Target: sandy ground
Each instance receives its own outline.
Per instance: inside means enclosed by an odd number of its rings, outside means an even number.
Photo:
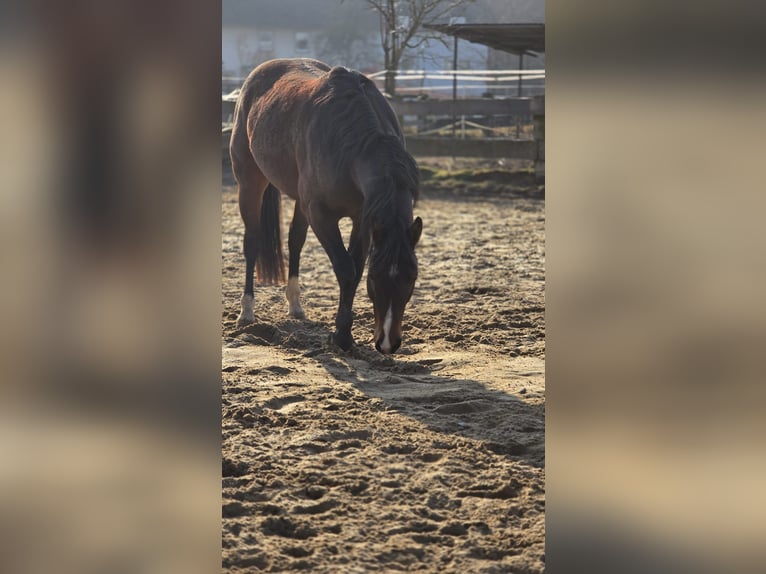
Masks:
[[[374,352],[372,309],[362,283],[355,303],[354,348],[346,354],[328,344],[337,305],[337,286],[326,255],[310,230],[303,254],[300,284],[307,321],[289,320],[282,286],[256,286],[256,324],[238,331],[235,325],[243,279],[242,234],[234,187],[223,185],[223,569],[232,572],[307,570],[313,572],[540,572],[544,571],[544,352],[544,202],[531,190],[508,189],[490,194],[461,189],[425,189],[415,212],[424,219],[424,233],[417,250],[420,264],[419,281],[405,315],[403,346],[393,360]],[[283,199],[285,231],[293,202]]]

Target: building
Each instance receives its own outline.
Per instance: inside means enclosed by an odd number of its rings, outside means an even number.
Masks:
[[[519,24],[532,23],[545,23],[545,0],[480,0],[486,21],[499,23],[503,22]],[[545,53],[536,53],[532,55],[526,55],[521,61],[518,56],[501,50],[490,49],[488,53],[488,69],[508,69],[512,68],[533,69],[545,69]]]
[[[542,93],[544,89],[544,81],[539,74],[524,81],[523,90],[518,88],[518,81],[482,81],[487,75],[476,71],[489,70],[544,69],[544,50],[525,54],[521,57],[506,50],[492,48],[483,43],[458,40],[457,61],[455,61],[455,37],[434,31],[439,25],[460,24],[544,24],[544,0],[474,0],[454,7],[438,21],[428,23],[415,39],[416,48],[409,49],[401,61],[396,90],[399,95],[406,96],[438,98],[451,97],[453,88],[452,76],[448,73],[454,66],[464,74],[458,76],[457,97],[501,96],[530,95]],[[511,77],[507,75],[490,75],[495,78]],[[378,73],[375,80],[381,80],[384,74]],[[402,2],[401,7],[406,7],[406,3]]]
[[[223,91],[227,93],[240,85],[242,79],[259,64],[272,58],[309,57],[359,70],[369,75],[383,70],[383,53],[381,45],[381,23],[378,15],[365,0],[230,0],[222,0],[222,61]],[[424,92],[433,97],[447,96],[451,91],[451,83],[425,77],[432,72],[453,69],[453,38],[442,36],[426,39],[416,48],[408,50],[400,64],[401,70],[419,70],[425,72],[397,83],[397,91],[404,95]],[[466,23],[495,22],[544,22],[544,0],[477,0],[453,9],[443,24],[447,24],[450,18],[463,18]],[[526,56],[521,61],[517,56],[466,41],[460,41],[457,66],[461,70],[544,68],[544,55]],[[460,83],[459,96],[479,95],[487,91],[488,85],[465,81]]]
[[[222,73],[226,90],[227,79],[242,78],[260,63],[275,58],[306,57],[319,59],[331,65],[342,65],[368,73],[382,69],[382,54],[380,46],[380,26],[378,17],[360,0],[347,0],[343,4],[338,0],[222,0]]]

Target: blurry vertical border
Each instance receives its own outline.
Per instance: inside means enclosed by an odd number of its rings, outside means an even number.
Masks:
[[[0,306],[3,327],[0,341],[2,434],[6,464],[1,472],[0,517],[5,535],[0,554],[0,570],[19,572],[113,570],[119,568],[203,573],[220,567],[220,356],[219,333],[220,237],[218,91],[220,84],[220,4],[189,4],[180,0],[38,1],[4,4],[0,42],[0,76],[5,87],[0,97],[3,161],[0,201],[3,276],[7,281]]]
[[[553,571],[614,572],[766,572],[763,438],[766,434],[762,355],[766,344],[764,201],[762,175],[766,85],[760,60],[764,50],[763,5],[749,2],[549,2],[549,112],[555,119],[548,134],[548,347],[547,460],[548,464],[547,565]]]

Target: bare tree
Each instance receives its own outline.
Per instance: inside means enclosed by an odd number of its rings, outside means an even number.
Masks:
[[[477,0],[362,0],[373,10],[379,14],[381,25],[381,44],[384,55],[384,67],[386,71],[384,90],[393,97],[396,87],[395,74],[407,51],[418,48],[430,39],[441,39],[438,34],[423,28],[423,24],[446,23],[450,17],[455,15],[455,10]]]

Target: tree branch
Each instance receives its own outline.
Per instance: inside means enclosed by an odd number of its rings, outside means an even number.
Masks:
[[[387,70],[398,68],[407,50],[416,49],[431,39],[437,40],[444,45],[448,45],[441,35],[430,31],[422,31],[423,25],[436,23],[444,18],[457,8],[474,2],[477,0],[398,0],[363,0],[371,9],[379,14],[381,22],[381,46],[384,52],[384,58]],[[399,19],[402,15],[409,18],[407,26],[399,27]],[[396,31],[396,42],[392,36],[392,31]],[[392,91],[394,87],[393,83],[387,87]],[[346,0],[340,0],[342,4]]]

